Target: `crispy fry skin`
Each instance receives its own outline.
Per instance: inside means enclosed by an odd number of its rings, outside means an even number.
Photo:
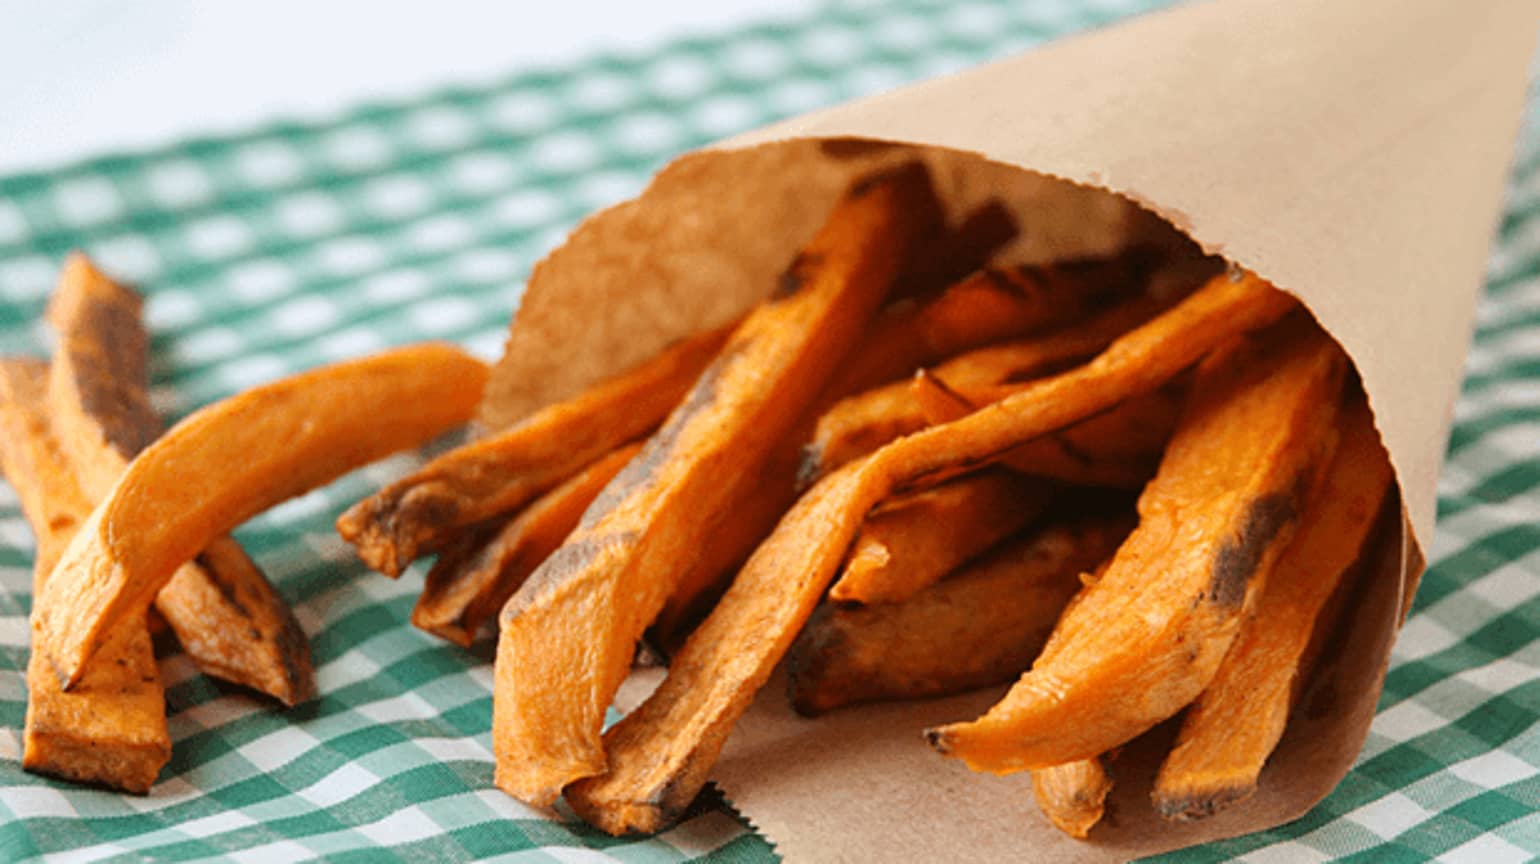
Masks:
[[[195,412],[140,453],[82,527],[48,580],[34,607],[34,641],[68,688],[77,685],[88,661],[115,623],[141,611],[176,570],[216,538],[256,513],[387,454],[416,445],[469,420],[487,375],[487,365],[455,348],[440,344],[421,344],[305,372],[245,392]]]
[[[1051,486],[1004,470],[988,469],[927,489],[896,496],[879,505],[864,520],[840,576],[829,592],[832,600],[844,602],[897,603],[907,599],[1032,521],[1048,506],[1052,496]]]
[[[1089,320],[1048,335],[978,349],[953,357],[930,373],[964,394],[1047,376],[1092,357],[1128,329],[1145,321],[1158,310],[1157,301],[1137,297]],[[813,478],[902,436],[915,432],[928,426],[922,404],[915,398],[910,382],[904,379],[841,399],[819,417],[807,454],[804,475]],[[976,400],[975,405],[999,400],[995,398]]]
[[[826,224],[792,262],[775,295],[748,315],[669,420],[585,513],[580,526],[515,595],[502,612],[494,703],[494,738],[498,786],[521,800],[539,805],[551,804],[569,782],[604,771],[605,757],[600,732],[605,710],[626,674],[638,639],[673,591],[683,566],[698,553],[713,515],[736,508],[731,474],[759,472],[780,438],[794,427],[875,311],[916,242],[932,234],[940,213],[924,167],[916,163],[857,182],[837,205]]]
[[[65,693],[40,653],[33,650],[27,670],[28,701],[25,721],[23,765],[27,770],[142,794],[148,791],[171,752],[162,688],[149,634],[142,617],[135,617],[114,628],[101,652],[101,660],[73,692]],[[38,542],[34,570],[34,595],[40,591],[52,567],[91,508],[52,436],[46,411],[47,365],[40,360],[0,360],[0,468],[14,487]]]
[[[49,303],[48,318],[58,336],[50,371],[48,393],[53,429],[82,487],[93,503],[106,496],[133,456],[162,433],[162,423],[149,404],[146,370],[147,337],[141,321],[141,297],[99,272],[78,252],[66,261],[59,285]],[[289,608],[240,546],[228,536],[213,540],[198,559],[182,566],[155,598],[155,605],[187,653],[203,672],[261,691],[291,706],[315,693],[307,639]]]
[[[1106,798],[1111,790],[1113,782],[1103,763],[1103,757],[1095,757],[1031,771],[1034,796],[1043,814],[1060,830],[1072,837],[1084,839],[1103,816]]]
[[[1293,531],[1299,512],[1335,441],[1334,421],[1345,364],[1341,350],[1302,314],[1260,336],[1238,341],[1208,358],[1198,370],[1191,399],[1155,477],[1139,498],[1140,525],[1119,549],[1107,571],[1061,619],[1041,656],[1002,701],[978,720],[931,729],[927,737],[939,752],[963,759],[974,770],[1004,773],[1089,758],[1124,743],[1185,707],[1208,685]]]
[[[1145,269],[1139,256],[1125,255],[1106,259],[1081,259],[1057,264],[984,269],[967,276],[929,300],[896,302],[876,316],[860,345],[836,376],[834,389],[843,393],[863,390],[910,375],[915,369],[938,362],[960,352],[1003,340],[1068,325],[1120,299],[1136,295],[1142,287]],[[1087,350],[1091,354],[1106,342]]]
[[[1075,485],[1138,489],[1153,475],[1161,452],[1175,426],[1182,405],[1184,389],[1174,384],[1133,397],[1106,411],[1059,432],[1053,432],[1015,448],[1000,460],[1001,464],[1025,474],[1058,480]],[[911,382],[911,392],[930,425],[953,421],[971,413],[978,406],[922,369]]]
[[[356,546],[360,558],[373,569],[393,578],[424,551],[437,551],[465,527],[506,514],[552,488],[622,444],[650,433],[676,406],[725,341],[732,328],[722,328],[685,339],[644,364],[564,402],[550,406],[512,427],[451,451],[351,507],[336,520],[338,534]]]
[[[829,584],[866,512],[894,489],[933,473],[988,462],[1021,442],[1075,423],[1139,393],[1158,388],[1221,342],[1279,319],[1296,305],[1290,298],[1249,274],[1238,280],[1216,279],[1156,319],[1123,336],[1091,363],[1043,382],[955,422],[931,428],[899,440],[829,475],[804,494],[749,559],[724,597],[672,662],[670,674],[656,692],[606,734],[609,773],[573,786],[566,797],[585,819],[611,833],[655,830],[685,808],[704,783],[731,728],[783,656]]]
[[[900,603],[866,606],[824,603],[804,627],[788,655],[788,690],[796,711],[810,717],[847,705],[876,701],[940,696],[1015,680],[1038,653],[1066,602],[1080,589],[1080,573],[1092,569],[1112,553],[1132,523],[1128,520],[1100,518],[1053,525],[1009,539],[981,558]]]
[[[1345,573],[1360,556],[1392,481],[1392,471],[1365,403],[1358,396],[1342,410],[1339,444],[1324,480],[1302,514],[1299,528],[1264,587],[1254,615],[1246,620],[1210,685],[1186,712],[1176,744],[1160,770],[1152,796],[1157,810],[1168,819],[1186,820],[1205,817],[1254,793],[1261,768],[1283,734],[1296,682],[1304,672],[1302,661],[1323,607]]]
[[[584,511],[606,485],[640,449],[640,442],[618,448],[534,501],[485,542],[475,544],[463,555],[442,555],[430,571],[412,615],[413,625],[463,646],[471,645],[484,623],[493,617],[537,566],[561,545],[578,523]]]

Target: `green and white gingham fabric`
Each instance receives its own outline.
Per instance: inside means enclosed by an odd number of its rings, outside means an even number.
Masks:
[[[0,177],[0,353],[44,353],[48,338],[36,321],[64,254],[80,247],[149,293],[155,405],[172,416],[285,373],[423,338],[451,339],[494,358],[528,268],[585,213],[634,193],[663,161],[687,148],[782,117],[1022,50],[1051,38],[1166,4],[1161,0],[966,0],[831,4],[808,17],[676,42],[650,55],[607,56],[474,89],[445,90],[415,101],[365,106],[322,124],[275,124],[232,138],[193,140],[152,152],[112,155],[42,173]],[[399,456],[265,514],[237,532],[295,608],[312,641],[323,696],[287,713],[201,676],[179,655],[164,661],[174,755],[152,795],[142,798],[74,787],[19,770],[32,541],[9,487],[0,489],[0,860],[59,853],[82,860],[112,859],[621,861],[772,861],[774,850],[709,794],[688,821],[652,840],[612,840],[566,816],[558,822],[526,809],[491,786],[489,643],[466,652],[414,630],[407,623],[421,568],[394,582],[363,571],[330,529],[337,512],[413,463]],[[1304,819],[1273,831],[1162,857],[1170,861],[1522,861],[1540,855],[1540,380],[1540,139],[1533,110],[1522,135],[1444,478],[1431,567],[1397,647],[1377,719],[1359,764],[1329,799]]]

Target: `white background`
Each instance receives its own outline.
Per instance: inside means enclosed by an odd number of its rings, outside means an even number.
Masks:
[[[191,134],[240,131],[268,119],[324,117],[364,100],[410,97],[444,85],[488,83],[523,70],[545,68],[602,51],[638,52],[678,36],[716,32],[746,23],[795,16],[813,6],[813,0],[547,0],[439,0],[405,3],[388,0],[157,0],[143,3],[118,0],[0,0],[0,174],[49,166],[92,155],[164,144]]]

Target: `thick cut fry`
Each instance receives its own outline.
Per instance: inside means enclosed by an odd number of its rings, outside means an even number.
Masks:
[[[1031,774],[1034,796],[1043,814],[1060,830],[1072,837],[1084,839],[1104,815],[1106,797],[1111,790],[1113,782],[1104,765],[1102,756],[1034,770]]]
[[[646,363],[568,400],[548,407],[510,428],[449,452],[351,507],[336,520],[338,534],[356,546],[360,557],[369,567],[394,578],[423,552],[437,551],[467,527],[508,513],[554,487],[615,448],[650,433],[674,409],[732,331],[726,327],[683,340]]]
[[[1006,541],[977,561],[900,603],[869,606],[823,604],[803,629],[787,658],[789,695],[796,711],[810,717],[847,705],[886,700],[934,697],[1012,681],[1027,668],[1042,646],[1064,606],[1081,587],[1080,576],[1108,557],[1131,525],[1128,521],[1102,518],[1054,525]]]
[[[539,564],[558,548],[577,525],[583,513],[609,481],[639,452],[639,442],[617,449],[536,500],[483,543],[476,544],[463,555],[442,554],[429,573],[412,615],[413,625],[463,646],[470,646],[486,621],[491,619]]]
[[[876,317],[861,343],[835,377],[835,389],[842,393],[859,391],[908,376],[917,369],[941,361],[957,353],[1004,340],[1071,324],[1119,299],[1134,296],[1142,289],[1147,269],[1144,255],[1130,254],[1104,259],[1083,259],[1058,264],[984,269],[962,279],[935,297],[924,301],[903,301],[886,308]],[[1104,340],[1084,353],[1092,353],[1106,344]]]
[[[486,364],[448,345],[422,344],[305,372],[248,391],[195,412],[140,453],[83,526],[52,573],[34,608],[34,641],[68,688],[78,684],[87,662],[115,623],[142,611],[174,572],[213,540],[256,513],[390,453],[420,444],[470,418],[487,376]]]
[[[1301,664],[1324,605],[1364,548],[1392,480],[1392,471],[1365,403],[1359,397],[1344,408],[1339,444],[1326,477],[1302,514],[1299,528],[1264,587],[1254,615],[1245,622],[1211,683],[1186,713],[1175,746],[1160,770],[1152,796],[1158,811],[1167,818],[1181,820],[1203,818],[1254,793],[1261,768],[1283,734],[1296,684],[1306,670]]]
[[[1192,397],[1154,479],[1139,497],[1140,525],[1119,549],[1105,575],[1063,616],[1042,655],[1003,700],[977,721],[947,725],[926,733],[933,746],[978,770],[1003,773],[1089,758],[1120,745],[1181,710],[1208,685],[1292,533],[1298,515],[1336,440],[1333,426],[1345,363],[1341,350],[1303,314],[1257,338],[1241,340],[1207,359],[1194,379]]]
[[[1082,323],[1048,335],[970,351],[941,364],[931,374],[964,394],[976,389],[1045,377],[1087,360],[1133,326],[1137,326],[1158,311],[1157,301],[1137,297]],[[813,478],[902,436],[922,429],[928,424],[921,403],[915,399],[907,379],[879,387],[839,400],[819,418],[805,458],[804,477]]]
[[[991,469],[958,478],[931,488],[897,496],[878,506],[864,520],[841,574],[829,593],[832,599],[840,602],[895,603],[905,600],[1032,521],[1048,506],[1054,490],[1047,484],[1001,470]]]
[[[656,692],[606,734],[609,773],[574,786],[567,797],[585,818],[611,833],[655,830],[683,810],[703,785],[730,730],[782,657],[828,586],[867,510],[898,487],[932,474],[985,463],[1025,441],[1078,422],[1137,394],[1158,388],[1222,342],[1277,320],[1296,306],[1290,298],[1248,274],[1237,280],[1217,278],[1160,317],[1124,335],[1091,363],[1038,384],[960,420],[910,435],[832,473],[802,496],[750,558],[716,608],[672,661],[670,673]]]
[[[626,674],[638,639],[673,591],[684,564],[696,556],[715,515],[736,509],[730,475],[760,471],[779,439],[797,423],[874,312],[916,242],[931,235],[940,213],[923,166],[914,164],[854,184],[782,278],[779,291],[747,317],[680,406],[586,512],[578,529],[517,593],[502,612],[494,704],[494,736],[498,785],[519,799],[541,805],[554,801],[568,782],[604,771],[605,759],[600,733],[605,711]]]
[[[54,431],[85,493],[93,503],[106,496],[133,456],[162,433],[161,421],[149,404],[146,359],[147,336],[141,321],[139,296],[99,272],[78,252],[67,259],[59,285],[49,304],[48,317],[58,336],[50,371],[49,406]],[[203,672],[261,691],[291,706],[314,693],[314,678],[307,640],[289,608],[240,546],[228,536],[215,539],[197,560],[181,566],[153,602],[189,656]]]
[[[148,791],[171,752],[163,692],[148,630],[142,617],[132,617],[114,628],[101,652],[102,663],[93,667],[74,692],[65,693],[40,653],[34,650],[27,669],[28,700],[23,741],[23,766],[28,770],[142,794]],[[40,591],[54,563],[91,509],[53,437],[46,412],[47,365],[40,361],[0,360],[0,468],[15,489],[38,544],[34,566],[34,595]]]
[[[1000,463],[1021,473],[1058,480],[1076,485],[1139,489],[1153,474],[1161,452],[1175,426],[1183,402],[1184,388],[1172,384],[1147,394],[1138,395],[1113,408],[1059,432],[1052,432],[1016,448],[1000,459]],[[977,405],[923,370],[911,381],[911,391],[929,425],[950,422],[976,410]]]

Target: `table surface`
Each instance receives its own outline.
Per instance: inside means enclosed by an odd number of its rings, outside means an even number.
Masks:
[[[47,337],[36,320],[63,255],[79,247],[148,293],[154,405],[171,417],[291,371],[427,337],[453,340],[494,358],[528,268],[586,212],[633,194],[672,154],[764,122],[1008,54],[1077,30],[1164,5],[1163,0],[756,3],[729,12],[692,0],[647,4],[653,13],[566,3],[566,17],[527,19],[454,0],[437,3],[435,16],[289,3],[214,12],[187,1],[128,11],[98,1],[45,8],[0,0],[0,42],[0,282],[0,353],[44,353]],[[364,572],[329,527],[340,509],[414,463],[397,456],[260,516],[237,532],[288,599],[311,638],[323,696],[286,714],[199,675],[180,654],[163,661],[175,756],[146,799],[72,787],[19,771],[32,540],[8,486],[0,489],[0,859],[67,853],[86,859],[183,858],[583,861],[772,860],[775,853],[718,799],[706,796],[683,824],[654,839],[621,841],[526,809],[491,787],[489,644],[465,652],[411,629],[408,620],[422,568],[394,582]],[[1528,860],[1540,853],[1540,307],[1540,148],[1532,93],[1452,435],[1429,571],[1396,649],[1377,717],[1358,765],[1322,806],[1290,826],[1164,857],[1169,861]]]

